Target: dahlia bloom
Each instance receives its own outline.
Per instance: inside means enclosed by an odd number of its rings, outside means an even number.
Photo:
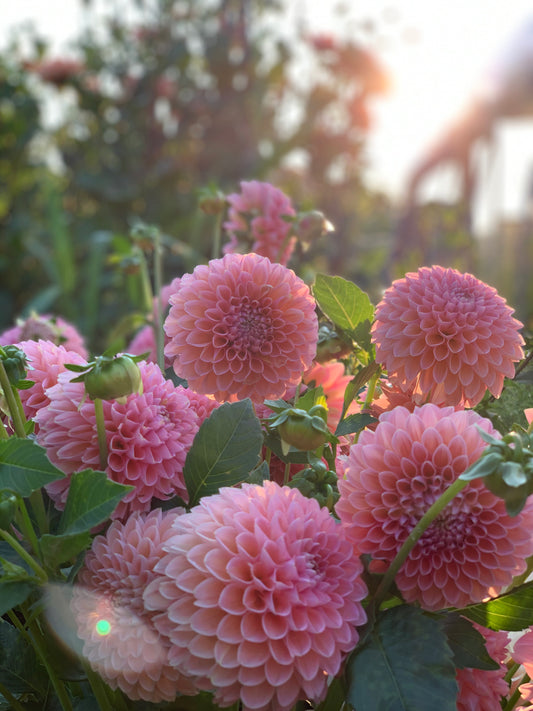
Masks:
[[[198,425],[200,426],[211,415],[214,410],[220,406],[219,402],[213,398],[194,391],[188,388],[186,389],[182,389],[189,401],[190,407],[195,412],[198,417]]]
[[[192,679],[198,690],[214,691],[215,703],[225,707],[241,699],[245,711],[289,711],[299,699],[321,700],[326,695],[328,675],[338,675],[345,656],[354,648],[358,640],[357,626],[366,622],[366,615],[360,602],[368,593],[361,577],[362,565],[338,523],[316,501],[306,498],[297,490],[266,481],[263,486],[244,484],[241,489],[224,487],[218,494],[203,498],[198,506],[174,521],[174,534],[165,544],[166,556],[155,566],[158,577],[149,584],[144,595],[145,606],[156,613],[154,622],[158,630],[170,640],[169,662]]]
[[[428,403],[409,412],[404,406],[382,414],[375,431],[364,430],[344,463],[344,477],[339,482],[340,499],[336,506],[336,511],[349,537],[361,554],[370,554],[374,559],[390,563],[420,518],[440,496],[481,454],[486,446],[478,431],[477,426],[495,437],[499,436],[489,421],[471,410],[461,411]],[[422,535],[396,576],[396,583],[406,602],[418,601],[426,610],[437,610],[451,606],[460,607],[498,593],[509,584],[514,576],[525,571],[525,559],[533,553],[533,502],[528,502],[519,515],[511,518],[506,512],[504,501],[490,492],[480,478],[470,482],[444,509]]]
[[[67,350],[76,352],[87,360],[88,352],[85,346],[83,337],[73,325],[58,316],[33,314],[25,320],[18,320],[16,325],[0,334],[0,346],[12,344],[28,340],[46,340],[62,346]]]
[[[498,670],[482,670],[474,668],[461,668],[457,670],[456,677],[458,684],[457,711],[501,711],[501,699],[507,697],[509,693],[509,686],[505,679],[507,671],[506,660],[508,656],[508,646],[510,639],[507,631],[494,631],[476,624],[473,626],[484,636],[487,652],[492,659],[500,665]]]
[[[187,493],[183,477],[183,468],[187,453],[199,428],[198,418],[182,387],[175,387],[171,381],[165,379],[155,364],[140,362],[139,366],[143,385],[143,392],[130,394],[125,402],[103,401],[103,406],[108,452],[107,475],[112,480],[135,487],[118,505],[112,517],[123,519],[133,511],[145,511],[149,509],[153,498],[165,500],[177,495],[186,500]],[[49,459],[67,475],[87,468],[100,469],[94,403],[86,397],[83,383],[70,382],[71,373],[59,374],[57,384],[45,392],[51,402],[38,411],[35,418],[39,426],[37,442],[46,449]],[[70,475],[47,486],[47,491],[58,509],[64,508],[70,482]]]
[[[453,269],[435,266],[425,267],[394,282],[386,291],[382,300],[377,306],[375,321],[372,327],[372,337],[376,347],[376,360],[385,366],[390,379],[404,390],[413,387],[419,404],[428,400],[437,404],[473,406],[479,403],[487,389],[497,398],[501,394],[505,376],[512,378],[515,372],[514,363],[523,357],[523,339],[519,331],[523,324],[511,316],[514,312],[498,294],[495,289],[483,283],[470,274],[463,274]]]
[[[82,365],[87,362],[77,351],[69,351],[62,346],[46,340],[30,340],[16,343],[17,347],[26,354],[29,368],[26,378],[34,382],[31,388],[21,389],[19,393],[25,416],[29,420],[34,418],[37,411],[49,403],[49,399],[45,391],[56,384],[60,373],[67,371],[64,364],[75,364]],[[76,376],[71,373],[71,378]]]
[[[189,387],[200,393],[213,395],[219,401],[250,398],[255,402],[282,396],[288,387],[297,383],[315,355],[318,336],[318,326],[314,300],[306,284],[291,270],[264,257],[252,253],[247,255],[232,254],[196,267],[192,273],[182,276],[170,300],[170,311],[164,325],[169,340],[164,354],[173,359],[173,366],[177,375],[187,380]]]
[[[513,657],[514,661],[522,665],[526,674],[533,680],[533,628],[530,627],[523,635],[516,640],[513,650]],[[519,689],[523,700],[533,703],[533,681],[520,685]]]
[[[184,509],[174,509],[164,513],[158,508],[145,515],[135,512],[123,523],[115,520],[104,535],[97,536],[86,556],[74,588],[71,604],[79,637],[83,643],[82,653],[92,667],[113,689],[120,688],[130,699],[154,702],[172,701],[178,693],[193,694],[195,690],[191,682],[169,663],[169,641],[157,632],[152,619],[154,615],[143,607],[143,591],[155,577],[154,567],[164,554],[163,545],[173,533],[172,527],[173,521],[183,513]]]
[[[230,237],[230,242],[225,245],[223,250],[225,254],[241,251],[257,253],[268,258],[272,261],[286,265],[290,259],[296,241],[296,237],[289,237],[292,225],[285,218],[293,218],[296,214],[289,198],[279,189],[266,182],[252,181],[241,181],[241,192],[228,195],[226,199],[229,204],[228,219],[223,225]]]

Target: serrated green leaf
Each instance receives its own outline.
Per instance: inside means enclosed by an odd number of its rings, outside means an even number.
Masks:
[[[440,621],[425,614],[415,607],[402,605],[385,611],[379,617],[367,640],[350,658],[347,669],[348,685],[347,701],[354,707],[366,711],[428,711],[428,700],[438,699],[439,711],[456,711],[457,682],[453,656]]]
[[[195,506],[201,497],[215,493],[223,486],[232,486],[245,480],[258,463],[263,442],[263,437],[260,423],[254,412],[251,401],[248,399],[234,403],[224,403],[213,411],[208,419],[203,422],[187,455],[184,470],[184,477],[189,497],[189,506]]]
[[[509,592],[488,601],[471,605],[458,610],[458,613],[483,626],[495,630],[520,631],[533,625],[533,580],[520,586]]]
[[[355,413],[340,421],[335,431],[335,435],[340,436],[356,433],[360,431],[370,424],[378,421],[374,417],[367,413]]]
[[[499,664],[487,653],[485,639],[481,633],[474,628],[471,621],[456,613],[450,613],[443,616],[444,629],[454,656],[454,663],[457,668],[473,668],[485,670],[499,670]]]
[[[313,289],[313,294],[321,310],[328,319],[341,329],[347,331],[353,331],[364,320],[372,321],[374,312],[373,306],[367,294],[352,282],[338,276],[330,276],[318,273]]]
[[[24,498],[29,496],[33,492],[52,482],[64,477],[64,473],[52,464],[46,456],[46,451],[32,440],[28,439],[20,439],[14,437],[0,442],[0,490],[7,489]]]
[[[13,626],[3,620],[0,620],[0,681],[12,694],[35,693],[41,697],[47,685],[47,680],[44,671],[32,648],[26,641],[22,634]]]
[[[68,496],[64,511],[58,526],[58,533],[71,536],[89,531],[107,519],[125,495],[134,488],[110,480],[104,472],[88,469],[72,474]]]
[[[83,532],[69,535],[57,535],[45,534],[39,539],[42,555],[49,568],[57,568],[62,564],[73,559],[82,551],[88,547],[91,539],[89,532]]]
[[[10,580],[6,581],[0,581],[0,617],[13,608],[23,603],[34,590],[35,586],[26,580]]]

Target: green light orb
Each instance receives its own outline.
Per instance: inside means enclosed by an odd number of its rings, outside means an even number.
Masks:
[[[101,619],[96,622],[96,630],[97,634],[101,636],[105,636],[109,634],[111,630],[111,625],[108,620]]]

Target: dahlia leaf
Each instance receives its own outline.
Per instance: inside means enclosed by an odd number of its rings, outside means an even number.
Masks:
[[[447,635],[448,642],[454,654],[454,663],[457,668],[473,668],[485,670],[495,670],[499,669],[499,665],[488,653],[486,648],[485,639],[481,633],[473,627],[472,622],[460,615],[455,613],[445,614],[443,619],[445,631]]]
[[[64,477],[64,473],[52,464],[47,457],[45,449],[36,444],[32,439],[20,439],[14,437],[0,442],[0,490],[8,490],[24,498],[49,483]]]
[[[91,541],[89,531],[79,533],[70,535],[56,535],[46,534],[41,537],[39,541],[42,553],[48,567],[55,568],[66,562],[71,560],[84,550],[89,547]]]
[[[0,683],[4,686],[13,694],[36,693],[40,696],[44,694],[48,684],[44,670],[37,658],[33,649],[25,639],[22,633],[12,625],[0,619]]]
[[[387,708],[396,711],[427,711],[429,698],[438,699],[440,711],[456,711],[457,684],[453,653],[447,641],[441,621],[425,614],[415,607],[402,605],[385,611],[378,619],[362,647],[356,650],[349,662],[347,670],[348,684],[347,702],[356,708],[363,708],[367,711],[380,711]]]
[[[203,496],[214,494],[223,486],[232,486],[246,480],[259,461],[263,438],[260,421],[256,416],[250,398],[234,403],[224,403],[214,410],[208,419],[203,422],[187,455],[183,471],[185,482],[189,496],[189,507],[196,505]]]
[[[533,625],[533,581],[529,581],[509,592],[488,601],[467,606],[456,612],[483,626],[493,630],[520,631]]]
[[[87,532],[107,519],[126,494],[134,488],[110,480],[104,472],[87,469],[72,474],[66,505],[58,526],[58,533],[70,536]]]
[[[313,289],[313,294],[321,310],[327,318],[331,320],[336,326],[345,331],[353,331],[364,320],[372,321],[374,313],[374,308],[367,294],[352,282],[338,276],[330,276],[318,273]]]
[[[336,429],[335,434],[340,437],[341,436],[359,432],[368,425],[378,421],[368,413],[355,413],[340,421]]]
[[[9,581],[0,581],[0,616],[5,615],[9,610],[25,602],[31,592],[35,589],[34,585],[27,581],[17,581],[9,580]]]

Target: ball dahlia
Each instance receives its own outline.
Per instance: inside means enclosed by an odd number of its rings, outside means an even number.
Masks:
[[[47,340],[59,345],[64,346],[67,350],[76,352],[87,360],[88,354],[83,337],[78,331],[75,326],[58,316],[34,314],[23,320],[18,320],[16,325],[0,334],[0,345],[7,345],[29,340]]]
[[[33,381],[31,388],[21,389],[19,393],[26,418],[33,419],[36,413],[50,401],[45,391],[56,384],[60,373],[67,371],[65,364],[75,364],[82,365],[87,362],[78,352],[69,350],[50,341],[38,339],[25,341],[15,344],[27,355],[28,368],[27,379]]]
[[[117,401],[103,401],[103,407],[108,453],[107,475],[114,481],[136,487],[120,502],[113,514],[113,518],[124,518],[134,510],[145,511],[149,509],[153,498],[166,500],[176,495],[187,498],[183,469],[187,453],[199,428],[198,418],[183,389],[165,379],[155,364],[140,362],[143,392],[131,394],[123,404]],[[83,383],[70,382],[71,373],[59,375],[57,384],[45,392],[51,402],[36,413],[36,421],[39,426],[37,442],[46,449],[51,461],[67,475],[87,468],[100,469],[94,403],[86,397]],[[47,486],[47,491],[59,509],[64,508],[70,481],[68,476]]]
[[[289,198],[279,189],[266,182],[252,181],[241,181],[241,192],[228,195],[226,199],[229,204],[228,219],[223,225],[231,239],[223,248],[225,254],[237,252],[254,252],[268,258],[272,261],[286,265],[290,259],[296,240],[295,236],[289,237],[291,230],[290,221],[283,218],[293,218],[296,214]]]
[[[232,254],[196,267],[192,273],[182,276],[176,290],[170,297],[170,311],[164,325],[169,340],[164,353],[173,359],[173,366],[177,375],[187,380],[190,388],[204,394],[213,394],[218,401],[249,398],[256,402],[282,396],[287,388],[300,380],[303,371],[310,366],[316,351],[318,327],[314,301],[306,284],[291,270],[264,257],[252,254]]]
[[[168,661],[169,641],[159,634],[153,624],[153,615],[143,607],[143,593],[146,587],[155,577],[154,567],[164,554],[163,547],[172,532],[172,522],[183,513],[183,509],[173,509],[164,513],[158,508],[147,514],[134,513],[123,523],[115,520],[104,535],[97,536],[86,556],[74,588],[71,604],[79,637],[83,643],[82,653],[93,669],[114,689],[119,688],[131,699],[154,702],[172,701],[178,693],[191,694],[195,692],[194,686]]]
[[[479,427],[494,436],[499,436],[489,421],[471,410],[462,411],[429,403],[410,411],[401,406],[381,415],[375,431],[364,430],[343,464],[344,476],[339,482],[340,499],[335,508],[348,536],[362,554],[370,554],[374,559],[390,563],[415,525],[434,502],[481,454],[486,446],[478,431]],[[418,601],[425,609],[436,610],[451,606],[460,607],[497,593],[510,583],[514,575],[525,571],[525,559],[533,553],[533,502],[527,504],[519,515],[511,518],[506,512],[504,501],[490,492],[480,478],[470,482],[444,509],[427,529],[410,553],[396,577],[396,583],[407,603]]]
[[[414,386],[419,398],[419,404],[428,400],[437,404],[474,406],[479,403],[487,389],[497,398],[501,393],[505,377],[514,377],[514,363],[523,357],[523,339],[519,330],[523,325],[512,316],[513,311],[496,291],[470,274],[464,274],[453,269],[434,266],[424,267],[394,282],[386,291],[376,310],[375,321],[372,327],[372,337],[376,347],[376,360],[385,366],[390,379],[405,390]]]
[[[338,523],[316,501],[306,498],[297,490],[266,481],[263,486],[244,484],[241,489],[223,487],[218,494],[203,498],[200,504],[174,521],[174,534],[165,545],[166,555],[156,567],[159,576],[147,587],[144,598],[146,608],[159,613],[153,618],[158,630],[170,640],[170,662],[192,679],[199,690],[214,691],[216,704],[227,706],[241,699],[245,711],[288,711],[300,699],[321,700],[326,693],[328,676],[338,674],[346,654],[354,648],[358,639],[357,626],[365,622],[366,615],[360,602],[368,592],[361,578],[362,565]]]

